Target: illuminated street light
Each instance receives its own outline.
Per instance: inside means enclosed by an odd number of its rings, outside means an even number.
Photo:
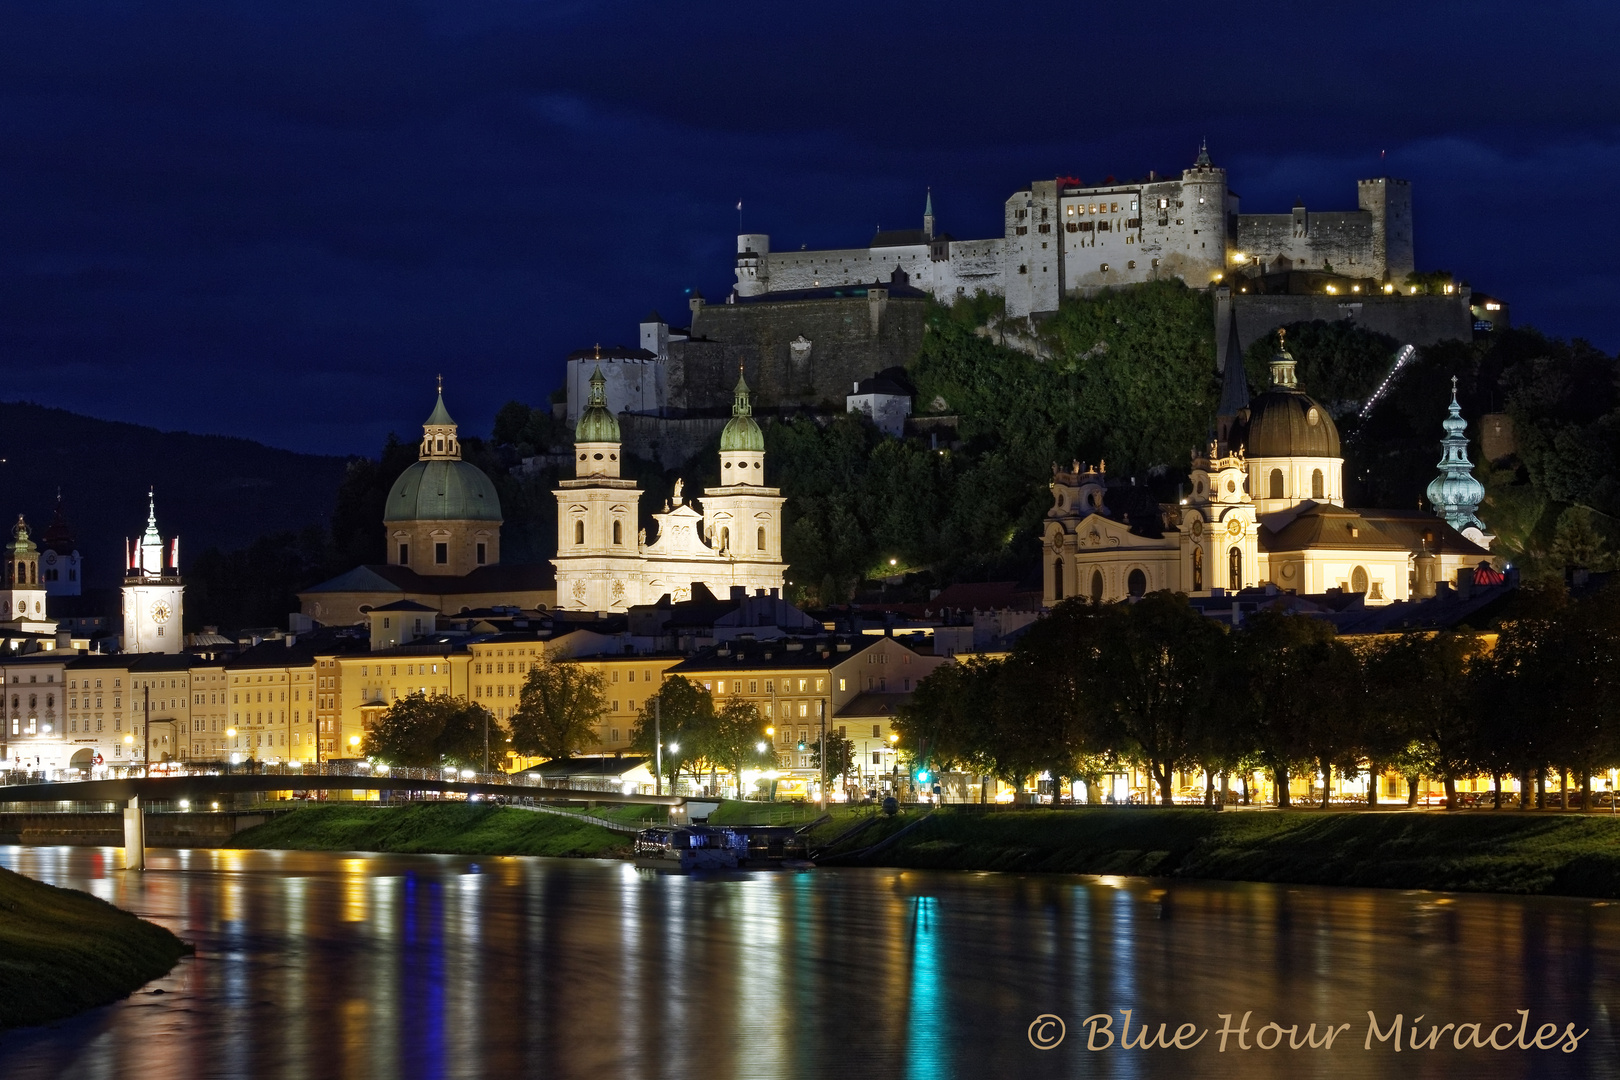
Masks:
[[[756,744],[756,751],[760,753],[765,752],[767,743],[761,741]]]
[[[670,753],[678,753],[680,744],[673,742],[669,744]]]

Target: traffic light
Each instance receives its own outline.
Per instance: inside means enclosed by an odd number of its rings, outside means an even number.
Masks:
[[[806,749],[806,745],[805,741],[801,740],[797,744],[797,750],[800,752],[804,752]]]

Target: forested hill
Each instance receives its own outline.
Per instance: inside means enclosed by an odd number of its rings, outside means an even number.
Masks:
[[[162,431],[133,424],[102,420],[24,402],[0,402],[0,508],[8,529],[18,513],[25,514],[36,540],[51,520],[58,488],[85,560],[87,585],[98,588],[115,584],[121,576],[123,539],[139,535],[145,525],[148,488],[156,489],[159,524],[165,536],[180,534],[183,572],[188,558],[210,547],[241,548],[265,534],[327,524],[345,468],[345,459],[276,449],[246,439]]]

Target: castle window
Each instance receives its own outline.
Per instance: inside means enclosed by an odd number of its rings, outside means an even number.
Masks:
[[[398,564],[403,565],[408,564],[409,560],[409,545],[401,542],[398,546]]]
[[[1243,587],[1242,550],[1234,545],[1229,552],[1229,589],[1234,592],[1240,591]]]
[[[434,560],[436,565],[444,565],[448,563],[448,544],[444,542],[436,542],[434,545]]]
[[[582,519],[577,519],[575,523],[575,529],[574,531],[575,537],[574,541],[576,545],[583,545],[585,542],[585,527]]]
[[[729,549],[729,528],[723,526],[720,533],[720,540],[719,549],[723,552]]]
[[[438,452],[443,452],[444,448],[444,439],[440,437],[435,440],[435,450]]]
[[[475,553],[476,563],[479,565],[485,565],[487,561],[487,549],[485,543],[480,542],[476,544]]]
[[[1103,576],[1100,570],[1094,570],[1091,583],[1091,598],[1094,603],[1102,603],[1104,591]]]
[[[1204,563],[1202,547],[1194,547],[1192,555],[1192,591],[1199,592],[1203,590],[1203,581]]]
[[[1139,568],[1132,570],[1128,576],[1127,585],[1130,596],[1139,598],[1146,594],[1147,580],[1143,571]]]
[[[1324,475],[1321,469],[1317,469],[1313,471],[1312,480],[1312,499],[1321,500],[1325,497],[1324,492]]]
[[[1369,577],[1365,568],[1357,565],[1352,572],[1350,584],[1351,593],[1364,594],[1368,592],[1369,582]]]
[[[1053,567],[1053,596],[1054,600],[1059,600],[1063,599],[1063,564],[1061,558],[1054,560]]]
[[[1282,499],[1284,495],[1284,480],[1282,470],[1273,468],[1269,477],[1269,489],[1268,496],[1273,499]],[[1320,471],[1316,474],[1320,478]]]
[[[762,526],[757,529],[757,551],[762,552],[766,551],[766,541],[765,530]]]
[[[614,520],[612,528],[612,540],[613,544],[618,545],[622,543],[622,523],[618,520]]]

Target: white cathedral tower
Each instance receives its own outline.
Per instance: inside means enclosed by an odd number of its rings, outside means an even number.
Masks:
[[[149,514],[146,529],[138,543],[127,551],[123,604],[124,624],[122,648],[125,653],[179,653],[183,648],[183,585],[178,569],[178,537],[170,538],[167,553],[155,519],[155,497],[149,496]]]
[[[749,593],[780,592],[786,567],[781,558],[783,497],[778,489],[765,486],[765,438],[753,416],[749,391],[739,372],[732,415],[720,440],[720,486],[705,489],[700,506],[683,494],[684,484],[678,479],[662,512],[651,515],[658,526],[652,542],[638,526],[641,491],[635,480],[621,476],[621,436],[617,421],[606,405],[605,378],[599,369],[592,375],[590,401],[581,414],[575,432],[575,478],[562,480],[554,493],[558,499],[557,604],[562,609],[616,611],[668,597],[677,602],[692,598],[695,583],[724,598],[739,588]]]

